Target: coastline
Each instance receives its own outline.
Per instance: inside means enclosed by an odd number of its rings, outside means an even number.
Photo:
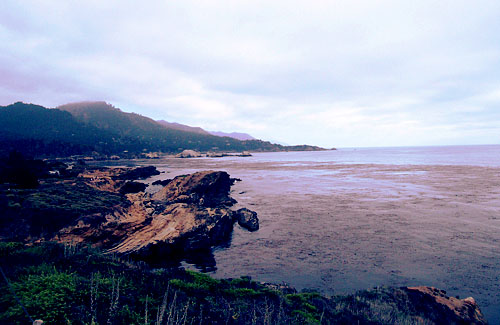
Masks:
[[[419,168],[424,169],[425,173],[406,173],[410,170],[414,170],[415,166],[396,166],[366,165],[334,165],[336,166],[329,166],[336,171],[331,176],[335,176],[335,180],[342,179],[342,171],[339,175],[339,171],[343,170],[344,176],[352,177],[353,173],[356,171],[365,173],[365,175],[358,175],[359,178],[367,178],[367,175],[371,175],[371,179],[373,180],[373,176],[377,174],[376,178],[378,178],[383,182],[385,177],[387,177],[387,172],[393,172],[399,179],[404,178],[408,179],[409,178],[422,177],[423,175],[428,176],[434,172],[441,170],[441,173],[443,168],[449,170],[450,174],[443,175],[444,179],[450,180],[452,175],[456,174],[456,171],[465,168],[461,167],[454,166],[450,170],[450,166],[420,166]],[[257,194],[257,192],[264,196],[268,196],[269,202],[271,202],[275,196],[271,194],[277,190],[273,186],[269,187],[263,187],[259,186],[256,189],[255,193],[252,193],[251,189],[246,185],[249,185],[248,179],[244,179],[243,182],[236,184],[237,188],[234,189],[233,193],[241,194],[242,193],[238,191],[241,189],[241,185],[243,185],[247,192],[242,194],[244,197],[238,197],[239,201],[245,204],[245,200],[255,206],[255,202],[248,201],[248,195],[250,194]],[[275,236],[277,234],[271,231],[277,229],[272,227],[269,230],[269,227],[264,227],[265,231],[256,233],[257,236],[252,238],[258,239],[252,243],[259,245],[260,239],[258,238],[266,238],[266,236],[271,235]],[[308,176],[298,173],[297,172],[297,166],[289,166],[286,168],[291,168],[296,176],[294,180],[298,187],[295,190],[299,187],[305,185],[301,182]],[[274,250],[277,248],[273,243],[279,242],[280,238],[271,238],[267,237],[270,242],[268,242],[272,245],[268,247]],[[196,164],[199,169],[201,160],[196,159],[192,161],[193,168]],[[313,256],[310,256],[306,258],[312,260],[308,262],[314,264],[318,259]],[[303,198],[309,200],[309,203],[316,203],[313,205],[309,205],[309,207],[313,207],[317,205],[318,202],[310,201],[311,197]],[[304,245],[303,249],[307,250],[306,242],[301,241],[296,244]],[[212,160],[205,160],[205,162],[210,162],[214,164],[218,164],[218,161]],[[253,165],[253,166],[250,170],[258,171],[259,170],[258,166]],[[189,165],[192,163],[187,163],[182,161],[183,168],[188,167],[185,165]],[[294,190],[294,188],[287,188],[288,193],[292,193]],[[172,173],[180,172],[180,170],[176,170],[178,171],[166,174],[166,176],[170,177]],[[215,253],[221,252],[224,253],[232,249],[221,250]],[[303,215],[303,217],[310,222],[314,219],[307,219],[307,215]],[[240,260],[240,266],[245,264],[244,258],[243,260]],[[272,178],[266,178],[265,181],[267,182],[271,181],[272,183]],[[267,263],[268,261],[266,256],[262,262]],[[305,201],[300,204],[306,207],[307,205]],[[131,161],[130,164],[137,164],[137,161]],[[487,168],[483,168],[477,167],[484,171],[489,169]],[[300,213],[302,214],[306,212],[306,210],[301,210]],[[292,269],[288,269],[291,273],[296,272]],[[477,171],[471,171],[472,174],[477,174]],[[359,260],[362,260],[363,256],[358,256]],[[445,286],[441,285],[439,287],[448,289],[448,287],[443,287]],[[435,180],[437,184],[442,183],[438,180]],[[245,238],[238,238],[242,236],[238,236],[237,241]],[[262,279],[261,275],[253,278],[258,278]],[[284,166],[282,166],[277,170],[282,170]],[[252,249],[248,245],[245,249]],[[297,257],[301,260],[301,253]],[[256,185],[263,185],[263,183],[253,184]],[[422,284],[425,282],[419,281],[418,284]],[[245,164],[252,163],[247,161],[246,160]],[[245,168],[247,171],[249,166],[245,166]],[[277,194],[283,194],[282,190]],[[354,197],[350,198],[354,200],[358,200]],[[456,175],[455,175],[456,179],[460,178]],[[439,190],[443,193],[443,188]],[[317,195],[321,193],[311,193]],[[233,238],[233,244],[235,244],[235,240]],[[248,272],[242,272],[244,274],[248,274]],[[169,169],[175,169],[170,166]],[[494,178],[492,178],[492,182],[494,182]],[[453,184],[449,184],[453,188]],[[240,245],[236,241],[237,246]],[[240,271],[239,275],[243,274],[241,272]],[[378,173],[382,171],[385,173]],[[414,285],[418,283],[413,282]],[[377,249],[383,248],[382,246]],[[269,169],[269,166],[265,167]],[[236,173],[231,175],[237,175]],[[150,181],[154,181],[151,178]],[[384,203],[383,201],[378,203]],[[280,212],[286,212],[285,210]],[[348,267],[350,265],[344,265]],[[365,286],[366,288],[371,286]],[[219,264],[220,260],[217,261]],[[348,268],[343,271],[350,269]],[[285,201],[281,203],[286,203]],[[259,207],[262,209],[264,207]],[[271,265],[273,263],[268,263]],[[324,169],[324,165],[322,168]],[[270,211],[272,212],[272,208]],[[280,282],[279,281],[274,282]]]
[[[307,153],[286,155],[264,154],[242,159],[203,159],[158,161],[159,168],[168,168],[169,176],[194,171],[201,168],[220,168],[243,180],[234,186],[233,195],[242,205],[250,207],[258,212],[263,226],[258,233],[245,233],[236,228],[229,248],[215,249],[214,255],[218,268],[210,274],[218,278],[250,274],[253,278],[269,282],[285,281],[299,288],[318,288],[327,294],[347,293],[378,285],[400,286],[425,284],[447,289],[452,296],[473,295],[492,324],[500,320],[500,302],[498,282],[494,279],[500,270],[496,252],[498,239],[498,216],[500,212],[500,203],[498,199],[500,169],[495,166],[447,165],[348,163],[328,163],[311,161]],[[261,255],[261,262],[247,257],[247,249]],[[233,262],[237,255],[240,262],[235,266]],[[140,165],[148,162],[134,161]]]

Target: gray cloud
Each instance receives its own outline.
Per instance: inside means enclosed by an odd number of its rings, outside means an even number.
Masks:
[[[500,33],[500,4],[496,1],[375,1],[273,1],[152,2],[145,4],[134,1],[18,1],[5,0],[0,5],[0,105],[22,100],[53,107],[76,100],[106,100],[126,111],[133,111],[158,119],[165,119],[216,130],[248,132],[258,137],[292,143],[307,143],[325,146],[366,146],[493,143],[499,140],[497,124],[500,119]]]

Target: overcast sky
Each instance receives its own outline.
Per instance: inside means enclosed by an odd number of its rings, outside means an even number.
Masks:
[[[328,147],[469,144],[500,143],[500,1],[373,0],[317,1],[123,1],[70,1],[21,1],[1,0],[0,5],[0,106],[21,101],[52,107],[75,101],[104,100],[125,111],[213,130],[247,132],[259,138],[291,144],[310,144]]]

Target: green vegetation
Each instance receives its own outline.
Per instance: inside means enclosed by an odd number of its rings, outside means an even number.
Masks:
[[[309,321],[300,313],[292,314],[292,307],[302,312],[301,306],[289,304],[288,299],[284,294],[270,289],[247,278],[230,280],[218,280],[197,272],[174,269],[151,270],[147,267],[106,255],[97,250],[86,247],[69,247],[53,243],[31,246],[10,242],[0,244],[0,261],[13,289],[32,317],[42,319],[49,323],[66,323],[85,324],[98,323],[127,324],[234,323],[298,323]],[[0,286],[4,294],[0,299],[0,323],[25,323],[27,319],[23,312],[4,282]],[[321,306],[311,308],[305,304],[308,320],[319,320],[319,313],[313,312]],[[307,304],[315,304],[309,300],[309,294],[304,297]]]
[[[64,246],[56,243],[47,243],[28,246],[14,242],[0,242],[0,263],[15,293],[33,318],[41,319],[50,324],[237,324],[329,324],[334,323],[385,324],[390,323],[413,324],[430,323],[424,314],[415,310],[404,291],[399,289],[379,288],[367,291],[361,291],[353,295],[327,298],[315,292],[291,293],[258,283],[247,277],[236,279],[215,279],[205,274],[181,269],[150,269],[145,263],[135,263],[109,255],[105,255],[101,251],[87,247]],[[28,319],[3,279],[0,285],[0,324],[25,324]]]

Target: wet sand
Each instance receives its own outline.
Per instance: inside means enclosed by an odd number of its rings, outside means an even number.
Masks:
[[[342,293],[382,285],[399,286],[430,285],[446,290],[450,296],[474,296],[491,324],[500,323],[500,167],[357,164],[338,164],[311,162],[263,162],[247,160],[196,159],[192,160],[171,160],[157,166],[169,172],[162,178],[202,169],[218,169],[228,171],[231,176],[243,179],[233,187],[233,195],[241,204],[258,212],[262,229],[252,234],[236,227],[230,247],[218,249],[214,253],[217,264],[216,277],[237,277],[247,274],[258,280],[278,282],[285,281],[299,288],[316,288],[327,294]]]

